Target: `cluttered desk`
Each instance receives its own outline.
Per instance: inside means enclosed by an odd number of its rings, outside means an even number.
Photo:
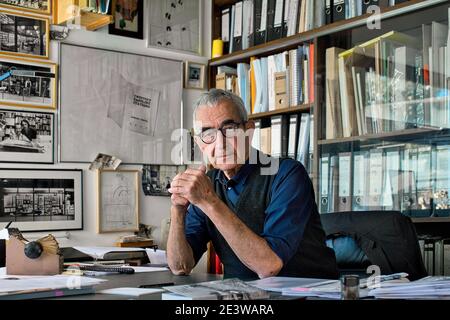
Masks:
[[[50,235],[34,241],[27,241],[18,230],[10,228],[0,234],[0,255],[4,254],[2,261],[7,267],[0,266],[0,300],[41,299],[56,299],[110,300],[125,299],[164,300],[259,300],[274,299],[279,300],[302,299],[345,299],[349,300],[364,299],[450,299],[450,277],[428,277],[410,282],[406,273],[372,276],[362,279],[355,275],[346,275],[338,280],[285,277],[273,277],[252,281],[244,281],[237,279],[222,279],[223,276],[203,273],[194,273],[188,276],[175,276],[168,269],[164,251],[154,248],[110,247],[86,247],[60,248],[55,238]]]

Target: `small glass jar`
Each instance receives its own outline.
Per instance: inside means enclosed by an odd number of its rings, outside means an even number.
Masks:
[[[355,300],[359,299],[359,288],[360,280],[358,275],[345,275],[341,277],[341,299],[344,300]]]

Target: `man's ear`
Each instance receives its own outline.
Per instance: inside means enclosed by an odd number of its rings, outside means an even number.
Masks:
[[[246,125],[246,129],[255,129],[255,122],[252,120],[248,120],[250,121],[247,121]]]

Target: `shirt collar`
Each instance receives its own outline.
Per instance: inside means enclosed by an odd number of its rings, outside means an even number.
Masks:
[[[254,167],[254,165],[249,163],[249,159],[247,159],[245,163],[234,176],[230,179],[228,179],[225,175],[223,171],[219,171],[219,174],[217,175],[215,180],[218,180],[219,182],[227,187],[233,186],[239,184],[240,184],[244,185],[246,182],[248,178]]]

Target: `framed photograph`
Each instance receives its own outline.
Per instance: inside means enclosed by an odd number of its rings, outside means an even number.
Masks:
[[[49,19],[32,15],[15,13],[2,10],[0,13],[0,54],[37,58],[44,59],[49,59]]]
[[[172,179],[179,173],[184,172],[188,167],[184,165],[179,166],[173,165],[144,165],[142,173],[142,185],[145,196],[170,196],[169,190]]]
[[[0,169],[0,225],[12,221],[11,227],[19,228],[20,231],[47,231],[70,230],[80,230],[84,227],[82,218],[83,214],[82,191],[83,186],[82,175],[82,170],[24,169]]]
[[[148,47],[156,47],[181,51],[193,54],[202,55],[202,17],[203,15],[202,0],[191,0],[187,1],[175,0],[151,0],[148,5],[149,29]]]
[[[0,0],[0,7],[10,8],[13,9],[30,12],[41,14],[50,15],[52,6],[52,0]],[[55,0],[53,1],[59,1]]]
[[[205,89],[206,77],[206,65],[202,64],[195,63],[187,61],[186,63],[185,61],[185,74],[184,87],[187,89]]]
[[[98,233],[115,232],[138,231],[139,227],[139,203],[138,170],[98,170]]]
[[[38,62],[20,58],[12,58],[0,55],[0,105],[19,107],[35,108],[56,109],[57,102],[57,86],[58,78],[57,65],[49,62]]]
[[[20,111],[0,109],[0,162],[35,163],[39,163],[50,164],[54,163],[54,113],[45,113],[26,111]]]
[[[60,161],[65,162],[84,162],[91,163],[100,152],[121,159],[123,164],[141,164],[145,163],[162,164],[168,163],[182,164],[181,155],[175,159],[173,149],[180,145],[179,141],[172,140],[173,132],[182,127],[182,109],[183,67],[181,61],[78,46],[61,43],[60,50],[60,143]]]
[[[111,13],[114,18],[114,23],[109,25],[109,34],[111,34],[128,37],[139,39],[143,39],[144,19],[144,5],[143,0],[111,0]]]

